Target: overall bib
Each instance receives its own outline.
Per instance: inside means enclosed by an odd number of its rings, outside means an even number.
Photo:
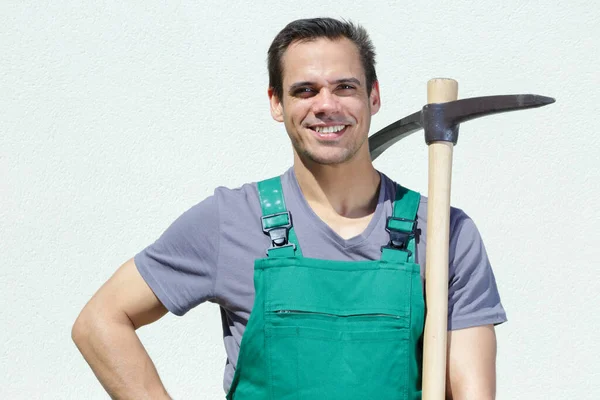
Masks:
[[[255,301],[242,341],[236,370],[227,400],[366,400],[421,400],[422,337],[424,324],[424,301],[419,265],[414,262],[416,214],[420,198],[420,194],[398,186],[392,217],[388,217],[386,230],[390,233],[390,242],[382,247],[381,259],[372,261],[337,261],[303,258],[293,227],[290,213],[286,209],[279,177],[259,182],[258,187],[263,215],[262,220],[263,230],[271,237],[272,247],[267,250],[267,257],[256,260],[254,269]]]

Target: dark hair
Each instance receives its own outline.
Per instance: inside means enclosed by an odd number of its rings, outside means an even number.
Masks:
[[[268,62],[269,84],[278,98],[282,100],[283,90],[283,74],[282,57],[290,44],[300,41],[311,41],[320,38],[327,38],[333,40],[346,38],[353,42],[358,48],[366,79],[367,92],[370,96],[372,87],[377,78],[375,68],[375,52],[374,47],[365,29],[361,26],[345,20],[340,21],[332,18],[315,18],[311,19],[302,19],[291,22],[276,36],[268,50]]]

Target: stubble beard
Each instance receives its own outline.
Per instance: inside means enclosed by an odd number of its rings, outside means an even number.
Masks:
[[[345,163],[354,158],[365,143],[367,139],[365,138],[361,141],[356,141],[352,143],[352,146],[340,148],[332,144],[331,146],[321,145],[325,149],[329,148],[333,151],[326,151],[322,154],[312,151],[304,146],[296,140],[292,140],[292,143],[296,152],[301,159],[310,161],[310,162],[322,165],[337,165]]]

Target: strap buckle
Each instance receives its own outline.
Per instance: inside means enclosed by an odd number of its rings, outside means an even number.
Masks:
[[[271,247],[267,251],[271,249],[291,246],[296,251],[296,247],[294,243],[289,243],[289,231],[292,227],[291,214],[287,211],[268,215],[261,217],[261,221],[263,232],[269,236],[271,240]]]
[[[381,248],[388,248],[406,251],[412,256],[412,253],[407,247],[409,240],[415,237],[417,220],[395,217],[392,216],[387,218],[386,229],[390,236],[390,242]]]

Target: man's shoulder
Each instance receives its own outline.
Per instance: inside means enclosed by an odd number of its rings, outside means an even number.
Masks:
[[[290,170],[287,171],[279,175],[268,176],[255,180],[247,182],[238,186],[218,186],[214,191],[214,196],[219,204],[223,203],[230,204],[246,203],[253,204],[258,204],[259,199],[258,190],[258,183],[262,181],[277,177],[283,182],[290,179]]]
[[[387,193],[386,197],[393,199],[394,198],[397,185],[399,185],[405,188],[416,192],[420,194],[420,200],[417,214],[419,221],[423,224],[427,224],[428,214],[428,197],[419,190],[403,184],[394,180],[383,173],[381,173],[383,183]],[[464,224],[465,221],[469,221],[472,225],[472,220],[462,208],[452,205],[450,209],[450,228],[452,233],[457,228]]]
[[[378,171],[380,174],[384,192],[385,201],[389,200],[393,202],[396,195],[396,191],[399,186],[414,192],[418,193],[420,195],[419,210],[419,218],[424,210],[426,216],[427,204],[427,197],[425,196],[417,189],[394,180],[384,173],[380,171]]]
[[[452,205],[450,208],[450,219],[451,225],[456,223],[465,219],[470,219],[466,212],[461,208],[457,206]],[[421,195],[419,209],[419,217],[422,217],[426,222],[427,218],[427,215],[429,207],[428,197],[422,194]]]
[[[257,182],[249,182],[243,184],[240,186],[231,187],[227,186],[218,186],[214,191],[215,200],[220,204],[233,204],[246,203],[257,200],[258,198]]]
[[[220,186],[215,189],[212,197],[217,205],[220,213],[223,214],[242,216],[244,214],[248,214],[252,216],[262,214],[260,203],[258,189],[258,182],[275,177],[279,177],[284,182],[290,179],[290,169],[280,175],[276,175],[265,177],[236,186]]]

